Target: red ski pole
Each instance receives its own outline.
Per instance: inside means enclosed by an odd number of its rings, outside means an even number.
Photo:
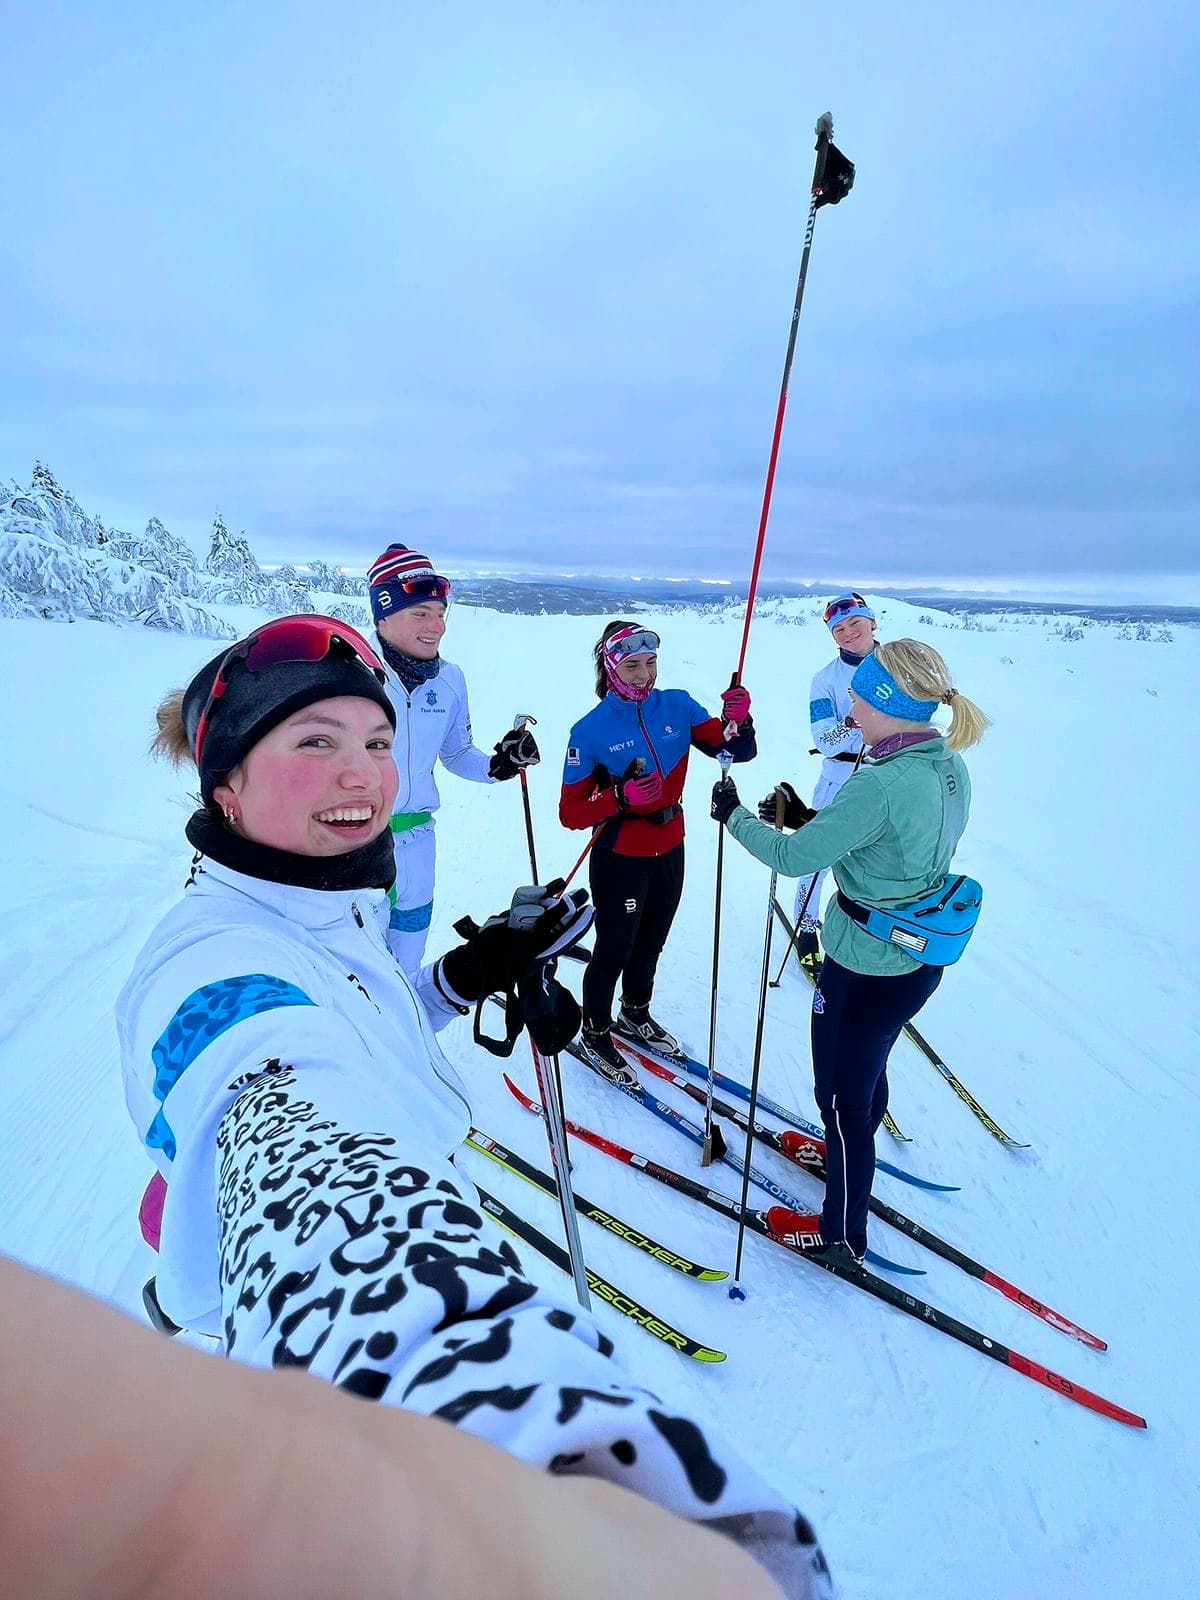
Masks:
[[[817,211],[821,205],[838,202],[849,192],[854,180],[855,168],[832,143],[832,117],[827,112],[816,123],[816,157],[803,250],[762,502],[739,655],[733,684],[740,683],[746,655],[785,413],[798,326],[802,305]]]

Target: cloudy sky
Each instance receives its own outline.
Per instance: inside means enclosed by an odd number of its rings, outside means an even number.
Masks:
[[[940,0],[820,8],[793,0],[610,0],[288,2],[7,0],[0,156],[6,174],[0,246],[0,476],[25,479],[44,458],[85,507],[124,527],[154,516],[199,542],[218,506],[264,560],[323,557],[360,565],[395,537],[431,551],[442,565],[738,577],[748,571],[802,242],[816,116],[827,108],[860,176],[850,199],[818,216],[764,573],[772,578],[945,579],[1145,592],[1200,571],[1200,341],[1199,12],[1193,0],[1045,0],[981,7]]]

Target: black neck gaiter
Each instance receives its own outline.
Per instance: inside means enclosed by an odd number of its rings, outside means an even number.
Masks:
[[[441,665],[440,655],[430,660],[418,660],[399,650],[379,635],[380,644],[385,661],[396,673],[410,695],[418,685],[429,681],[437,676]]]
[[[376,840],[340,855],[318,857],[296,854],[252,841],[231,831],[207,809],[195,811],[186,826],[186,837],[196,850],[232,870],[263,881],[305,889],[334,890],[390,888],[395,880],[395,860],[391,833],[386,828]]]

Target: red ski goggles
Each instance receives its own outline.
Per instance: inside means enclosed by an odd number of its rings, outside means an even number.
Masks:
[[[258,672],[283,663],[317,663],[335,651],[357,659],[375,675],[381,685],[386,685],[386,672],[378,655],[358,632],[341,620],[319,615],[295,615],[272,621],[233,645],[220,662],[209,693],[197,723],[193,743],[194,757],[198,768],[214,707],[226,692],[232,667],[240,662],[248,672]]]
[[[451,582],[447,577],[427,573],[413,576],[380,579],[372,588],[373,592],[380,590],[393,589],[401,591],[407,596],[439,601],[448,604],[451,590]]]
[[[439,575],[427,575],[404,578],[397,584],[406,594],[422,596],[429,599],[448,600],[451,589],[451,581],[446,577]],[[394,584],[397,580],[388,580]]]
[[[823,614],[823,620],[827,625],[839,616],[859,614],[869,610],[866,599],[855,592],[854,594],[843,596],[830,602],[825,608]]]

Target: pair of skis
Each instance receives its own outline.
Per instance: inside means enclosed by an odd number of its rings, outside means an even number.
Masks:
[[[704,1130],[641,1085],[613,1084],[617,1088],[703,1150],[705,1143]],[[768,1195],[782,1207],[793,1213],[804,1212],[803,1203],[757,1167],[751,1165],[748,1169],[750,1183]],[[923,1269],[906,1266],[869,1249],[866,1258],[882,1270],[901,1276],[924,1275]],[[740,1158],[725,1149],[713,1148],[712,1159],[729,1167],[741,1177],[746,1170]],[[611,1083],[577,1043],[567,1046],[568,1052],[604,1081]],[[633,1053],[627,1041],[614,1032],[614,1040],[621,1048]]]
[[[687,1335],[590,1268],[586,1268],[588,1287],[592,1294],[635,1322],[650,1334],[681,1354],[703,1363],[719,1363],[726,1359],[726,1352],[705,1345]],[[540,1253],[568,1276],[572,1276],[572,1265],[567,1251],[477,1183],[482,1208],[505,1230]],[[558,1189],[550,1178],[503,1147],[472,1129],[468,1145],[557,1198]],[[615,1231],[632,1243],[638,1231],[620,1226]],[[575,1195],[577,1207],[585,1216],[590,1214]],[[708,1269],[701,1269],[689,1276],[708,1276]],[[530,1102],[531,1108],[541,1115],[541,1108]],[[619,1219],[609,1217],[607,1225]]]
[[[743,1217],[738,1202],[568,1119],[566,1125],[568,1133],[629,1167],[735,1221],[743,1219],[747,1228],[897,1309],[1098,1414],[1132,1427],[1145,1428],[1147,1420],[1014,1350],[934,1306],[861,1267],[830,1262],[811,1255],[800,1238],[791,1232],[787,1208],[773,1206],[766,1213],[748,1210]],[[1097,1349],[1107,1348],[1103,1342],[965,1256],[958,1263],[1055,1328]],[[506,1075],[506,1084],[525,1109],[540,1116],[540,1108]]]
[[[1106,1343],[1036,1299],[874,1195],[869,1202],[871,1212],[936,1255],[983,1282],[1054,1327],[1092,1349],[1106,1350]],[[813,1137],[801,1143],[787,1143],[787,1137],[755,1121],[752,1128],[755,1137],[824,1182],[826,1173],[824,1141]],[[665,1063],[621,1037],[619,1044],[642,1069],[672,1084],[702,1103],[705,1097],[698,1087],[671,1070]],[[746,1114],[726,1102],[714,1099],[714,1110],[745,1132],[752,1126]],[[922,1181],[921,1186],[933,1189],[946,1188]]]

